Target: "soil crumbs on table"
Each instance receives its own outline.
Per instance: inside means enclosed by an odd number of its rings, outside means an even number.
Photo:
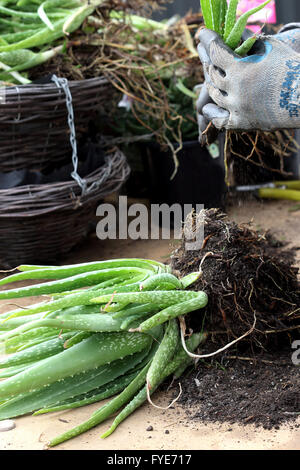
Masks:
[[[296,421],[299,416],[300,408],[300,368],[292,364],[291,357],[291,349],[284,352],[270,354],[262,360],[258,358],[250,360],[231,360],[223,356],[220,363],[206,363],[198,364],[197,369],[189,372],[179,380],[182,388],[182,393],[178,401],[190,419],[203,422],[214,422],[234,424],[253,424],[266,429],[278,429],[282,424],[287,423],[292,427],[300,427]],[[174,397],[178,392],[178,387],[174,384]]]
[[[266,429],[278,428],[283,422],[299,427],[300,399],[300,367],[294,364],[300,360],[299,344],[296,350],[292,348],[294,341],[299,340],[300,319],[300,303],[298,269],[293,266],[293,253],[287,251],[269,234],[260,234],[245,225],[241,226],[229,221],[219,211],[211,210],[206,212],[204,222],[204,243],[199,251],[185,251],[184,243],[172,254],[172,268],[182,276],[202,268],[202,277],[190,288],[206,291],[210,300],[207,307],[186,317],[186,334],[204,328],[208,333],[208,339],[199,354],[206,354],[215,351],[248,332],[247,336],[216,356],[198,360],[197,367],[179,379],[182,389],[178,402],[185,410],[189,419],[225,423],[255,424]],[[178,386],[174,383],[174,395],[178,394]],[[256,316],[255,329],[252,321]]]

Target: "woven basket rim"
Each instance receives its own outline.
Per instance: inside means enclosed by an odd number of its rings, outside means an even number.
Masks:
[[[130,173],[130,168],[127,162],[126,156],[118,149],[105,155],[105,164],[83,178],[89,188],[94,183],[101,181],[101,185],[88,193],[82,195],[82,190],[75,180],[70,180],[63,182],[20,186],[15,188],[0,190],[0,219],[17,218],[26,218],[35,217],[63,210],[75,210],[77,208],[90,203],[113,192],[118,190],[128,177]]]
[[[40,96],[41,91],[48,91],[57,92],[61,93],[62,91],[57,87],[55,83],[49,82],[51,83],[33,83],[21,85],[0,86],[0,90],[5,89],[6,96],[9,94],[13,94],[15,93],[20,94],[20,90],[22,92],[30,91],[32,93],[34,90]],[[82,89],[82,87],[88,88],[91,86],[93,86],[99,82],[105,84],[110,84],[107,78],[103,76],[97,76],[99,77],[94,77],[86,79],[80,80],[69,80],[68,83],[70,88],[74,88],[79,87]],[[5,106],[4,102],[1,106]],[[59,78],[64,78],[63,76]]]
[[[26,85],[3,86],[0,90],[5,88],[5,103],[1,103],[0,124],[0,172],[7,172],[26,168],[43,170],[47,169],[54,162],[60,164],[68,154],[71,159],[70,128],[68,120],[68,109],[65,91],[54,82],[48,83],[34,83]],[[67,82],[71,93],[74,115],[74,122],[77,141],[85,136],[89,128],[89,123],[100,111],[101,116],[106,113],[107,103],[114,92],[114,88],[108,79],[102,75],[82,80],[71,80]]]

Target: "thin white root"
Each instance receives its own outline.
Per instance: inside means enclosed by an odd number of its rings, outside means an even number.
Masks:
[[[181,323],[181,339],[182,345],[185,351],[190,357],[198,359],[207,358],[214,356],[228,349],[236,343],[238,342],[253,332],[256,324],[256,316],[254,312],[254,322],[252,326],[249,331],[248,331],[240,337],[234,340],[228,344],[223,347],[212,353],[201,355],[197,355],[190,352],[187,349],[184,338],[185,334],[185,329],[183,328]]]
[[[27,306],[22,306],[18,304],[14,303],[10,303],[6,304],[6,306],[10,306],[17,307],[22,310],[27,310],[31,308],[30,306],[26,307]]]
[[[207,252],[202,259],[199,267],[199,272],[201,276],[203,274],[202,267],[203,264],[205,260],[208,256],[211,256],[215,254],[212,252]]]
[[[0,273],[9,273],[17,270],[19,268],[12,268],[14,269],[4,270],[0,270]]]
[[[9,306],[13,306],[17,307],[21,310],[27,310],[31,307],[24,307],[16,304],[10,303],[5,305]],[[10,316],[0,321],[0,325],[4,323],[12,318],[14,318],[11,314]]]
[[[110,300],[109,301],[103,308],[101,306],[100,311],[102,312],[106,312],[106,310],[113,302],[114,297],[117,292],[116,290],[112,295]]]
[[[146,385],[147,395],[148,402],[154,407],[158,409],[165,410],[169,409],[172,406],[176,403],[182,394],[182,388],[180,382],[179,385],[180,390],[178,396],[166,407],[162,407],[154,404],[152,400],[151,401],[150,392],[149,384],[147,381]]]

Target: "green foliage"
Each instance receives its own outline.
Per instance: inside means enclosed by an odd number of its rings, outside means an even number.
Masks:
[[[195,101],[193,87],[197,84],[188,78],[180,79],[176,75],[161,81],[166,93],[166,98],[169,104],[169,113],[166,120],[165,116],[157,117],[148,114],[146,107],[143,114],[149,133],[159,131],[163,125],[166,129],[165,134],[169,141],[174,141],[174,130],[179,129],[182,136],[182,141],[194,140],[198,138],[198,128],[195,115]],[[145,125],[137,120],[135,114],[131,109],[119,108],[114,117],[115,124],[110,125],[117,135],[130,137],[131,136],[145,135],[147,132]]]
[[[19,273],[3,278],[1,285],[7,285],[22,280],[43,279],[43,283],[28,287],[13,288],[1,291],[1,298],[13,298],[37,296],[46,291],[55,299],[0,315],[0,346],[9,354],[0,363],[0,397],[0,420],[23,415],[29,413],[40,414],[63,409],[75,408],[113,397],[85,422],[52,440],[49,445],[54,446],[88,430],[119,412],[112,426],[102,437],[110,435],[122,421],[147,399],[168,376],[178,370],[182,373],[192,360],[181,344],[177,317],[206,306],[208,300],[206,294],[185,289],[198,279],[200,273],[193,273],[181,279],[172,274],[169,267],[153,260],[131,259],[119,259],[65,266],[18,266]],[[187,342],[188,351],[192,352],[207,336],[201,333],[192,335]]]
[[[256,40],[256,36],[255,35],[244,43],[240,44],[245,27],[250,16],[256,13],[265,7],[271,0],[266,1],[260,5],[246,12],[238,18],[236,14],[239,0],[230,0],[228,6],[226,1],[218,0],[200,0],[200,4],[205,24],[208,29],[211,29],[220,34],[226,45],[232,49],[238,54],[242,56],[246,55],[253,46]],[[223,23],[225,17],[225,23]]]

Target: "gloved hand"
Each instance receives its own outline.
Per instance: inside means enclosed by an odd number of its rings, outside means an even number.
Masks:
[[[242,59],[228,48],[217,33],[206,29],[201,30],[199,34],[200,43],[198,47],[199,55],[203,65],[205,77],[205,84],[200,94],[197,104],[200,140],[203,129],[210,121],[218,128],[249,130],[259,129],[269,131],[282,128],[300,128],[300,29],[294,23],[283,28],[280,33],[274,36],[262,37],[257,41],[250,55]]]
[[[211,121],[202,114],[202,110],[204,106],[208,104],[213,102],[207,90],[205,83],[195,86],[195,90],[198,96],[196,104],[197,116],[199,135],[199,141],[203,146],[204,144],[208,145],[214,142],[218,135],[218,131],[215,126],[210,126]],[[252,35],[251,31],[246,29],[243,33],[242,40],[245,41]],[[207,61],[210,62],[208,55],[207,57]]]
[[[202,113],[202,109],[209,103],[213,103],[213,102],[208,93],[205,83],[194,88],[198,96],[196,104],[197,117],[199,136],[199,141],[203,146],[204,144],[208,145],[212,143],[216,140],[218,133],[217,129],[213,126],[209,126],[210,122],[208,119],[206,119]]]
[[[274,37],[280,40],[297,52],[300,53],[300,23],[290,23],[285,25],[284,25]]]

